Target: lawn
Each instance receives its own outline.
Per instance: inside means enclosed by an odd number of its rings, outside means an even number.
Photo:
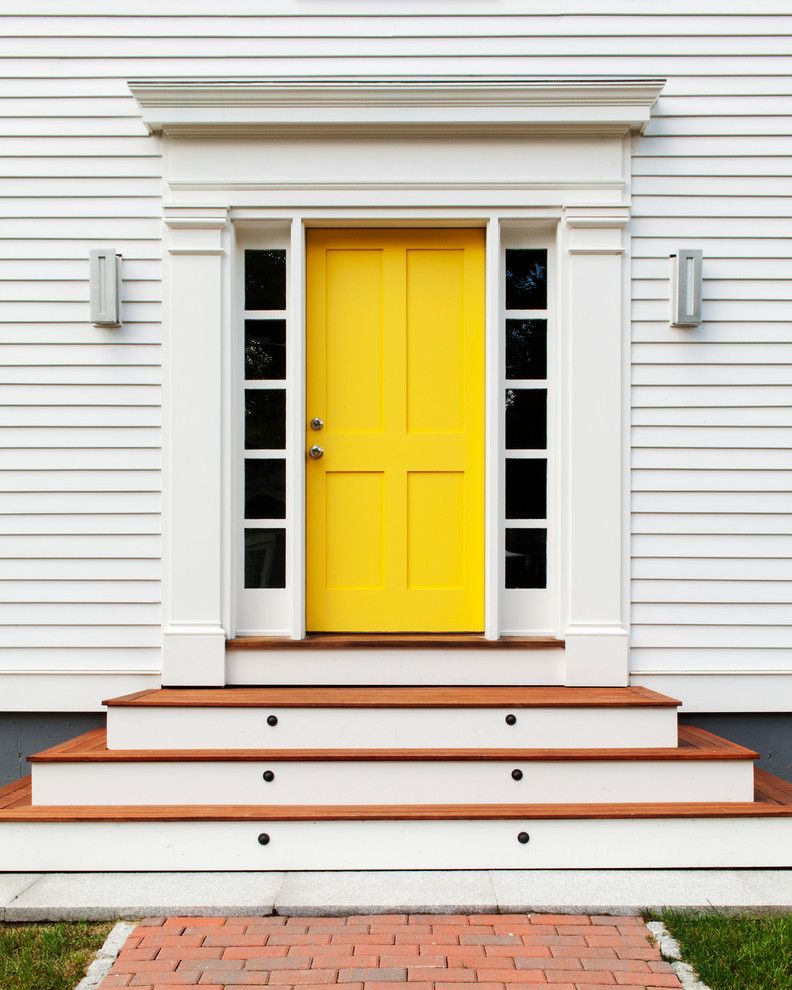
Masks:
[[[726,916],[715,913],[698,914],[668,910],[661,916],[667,928],[680,945],[683,959],[695,968],[701,981],[713,990],[790,990],[792,986],[792,915],[754,917]]]
[[[112,924],[60,923],[11,926],[0,924],[0,990],[72,990],[84,975],[86,968],[112,928]]]

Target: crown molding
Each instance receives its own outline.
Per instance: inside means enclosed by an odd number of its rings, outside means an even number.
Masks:
[[[510,133],[570,131],[643,131],[666,80],[652,77],[529,77],[499,76],[345,77],[316,77],[237,79],[145,79],[129,81],[129,89],[139,105],[144,123],[151,133],[231,134],[258,129],[270,132],[327,133],[389,133],[420,130],[444,133]]]

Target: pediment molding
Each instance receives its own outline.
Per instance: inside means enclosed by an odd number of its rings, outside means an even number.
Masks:
[[[643,131],[666,80],[652,77],[535,77],[500,76],[344,77],[314,77],[238,79],[145,79],[129,81],[130,90],[140,106],[143,121],[151,133],[196,134],[231,134],[260,129],[270,132],[343,134],[425,132],[460,134],[509,134],[550,132]]]

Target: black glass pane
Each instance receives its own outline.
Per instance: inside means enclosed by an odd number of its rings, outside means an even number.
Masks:
[[[255,250],[245,250],[245,310],[284,310],[286,306],[286,250]]]
[[[284,389],[262,390],[247,389],[245,393],[245,449],[285,449],[285,393]]]
[[[506,249],[506,309],[547,309],[547,249]]]
[[[285,519],[285,460],[280,459],[274,460],[249,459],[245,460],[245,519]]]
[[[546,515],[546,494],[547,478],[546,459],[506,459],[506,519],[544,519]]]
[[[267,379],[286,379],[286,320],[245,320],[245,376],[246,380]]]
[[[545,389],[505,389],[505,434],[506,448],[511,450],[524,449],[545,449],[547,445],[547,395]]]
[[[270,588],[285,588],[285,529],[245,529],[245,588],[251,589]]]
[[[507,528],[505,532],[505,588],[546,588],[546,560],[547,556],[546,537],[546,529],[511,529]]]
[[[547,320],[518,320],[506,319],[506,379],[545,379],[547,375]]]

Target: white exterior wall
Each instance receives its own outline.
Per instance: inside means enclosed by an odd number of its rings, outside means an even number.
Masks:
[[[147,135],[125,82],[139,77],[434,73],[655,75],[669,78],[646,135],[633,139],[633,503],[632,664],[640,683],[683,696],[700,710],[790,709],[792,679],[790,485],[789,441],[792,434],[792,262],[789,251],[792,150],[792,20],[785,0],[645,0],[636,16],[632,0],[458,0],[418,6],[387,0],[366,7],[340,0],[231,0],[220,6],[208,0],[73,1],[6,0],[0,30],[0,180],[0,446],[0,672],[1,708],[96,708],[102,697],[156,684],[159,667],[161,200],[160,140]],[[667,325],[667,255],[679,246],[704,248],[704,325],[698,330],[672,330]],[[97,330],[87,323],[88,248],[108,245],[125,255],[124,328]]]

